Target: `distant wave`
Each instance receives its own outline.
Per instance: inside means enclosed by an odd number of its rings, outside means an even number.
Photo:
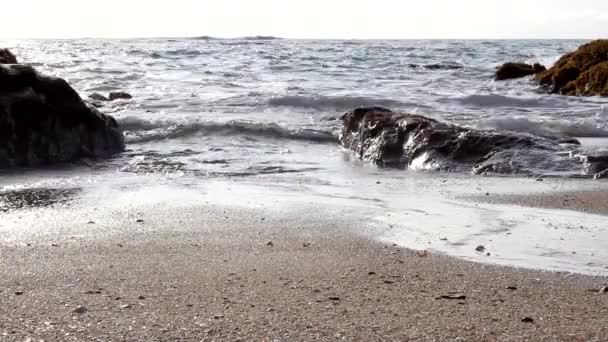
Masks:
[[[361,106],[374,106],[397,107],[404,105],[399,101],[393,100],[367,97],[347,96],[282,96],[272,98],[267,102],[271,106],[281,106],[299,108],[310,108],[320,110],[326,110],[330,109],[337,110],[349,110]]]
[[[456,64],[428,64],[424,65],[416,64],[408,64],[408,67],[413,69],[417,69],[438,70],[455,70],[462,69],[465,67],[464,66]]]
[[[266,36],[260,35],[258,36],[249,36],[241,38],[241,39],[246,40],[280,40],[283,38],[272,36]]]
[[[480,125],[485,128],[491,128],[519,132],[530,133],[535,135],[544,136],[586,137],[600,137],[604,138],[608,137],[608,128],[599,126],[597,122],[591,118],[585,119],[573,119],[563,120],[555,119],[534,121],[524,117],[514,117],[510,118],[496,118],[485,120]]]
[[[192,37],[188,39],[195,40],[205,40],[203,41],[212,40],[216,40],[220,39],[215,37],[209,36],[198,36],[196,37]]]
[[[556,105],[555,98],[547,98],[543,97],[531,98],[519,98],[495,94],[488,94],[480,95],[476,94],[458,98],[453,98],[449,100],[455,101],[463,105],[478,107],[553,107]]]
[[[200,122],[179,124],[163,122],[152,122],[131,117],[129,117],[118,120],[120,125],[125,132],[125,139],[127,143],[134,144],[142,143],[187,137],[197,134],[202,134],[218,136],[251,136],[276,139],[301,140],[322,143],[336,143],[338,140],[336,136],[328,131],[309,129],[289,129],[276,124],[268,124],[238,121],[232,121],[224,123],[208,122]]]

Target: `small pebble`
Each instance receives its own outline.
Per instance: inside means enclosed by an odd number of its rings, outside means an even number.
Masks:
[[[24,292],[22,291],[17,291],[13,293],[18,296],[23,295]]]
[[[73,313],[79,314],[83,314],[89,311],[88,310],[86,307],[82,306],[79,306],[77,307],[73,310]]]
[[[525,323],[533,323],[534,321],[534,319],[530,317],[526,317],[521,320],[521,321]]]
[[[124,305],[120,306],[121,309],[129,309],[133,307],[129,304]]]
[[[306,248],[311,246],[311,243],[305,242],[304,244],[303,242],[303,247],[305,247]]]
[[[331,296],[327,298],[330,300],[335,301],[340,301],[340,297],[335,296]]]
[[[604,286],[606,287],[601,288],[599,292],[601,294],[607,294],[608,292],[608,286]]]
[[[476,250],[478,252],[484,252],[486,250],[485,246],[481,245],[477,247]]]
[[[274,243],[271,241],[269,241],[269,243],[268,241],[266,245],[270,247],[274,246]]]
[[[143,300],[147,298],[144,296],[139,296],[138,298],[139,300]]]

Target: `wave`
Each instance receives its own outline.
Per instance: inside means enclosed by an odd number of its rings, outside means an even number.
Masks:
[[[395,107],[404,106],[401,102],[396,100],[376,98],[351,96],[282,96],[280,97],[275,97],[268,100],[268,105],[272,106],[283,107],[306,108],[321,110],[330,110],[328,109],[343,111],[358,107],[376,106]]]
[[[534,98],[520,98],[494,94],[488,94],[480,95],[476,94],[458,98],[452,98],[451,101],[455,101],[463,105],[478,107],[556,107],[556,102],[555,98],[538,97]]]
[[[554,136],[579,137],[584,138],[595,137],[608,138],[608,127],[601,126],[594,118],[561,120],[553,118],[549,120],[542,120],[534,121],[525,117],[514,117],[510,118],[498,118],[488,119],[481,122],[480,127],[489,128],[518,132],[529,133],[545,137]]]
[[[438,70],[455,70],[462,69],[465,67],[464,66],[456,64],[428,64],[424,65],[414,64],[408,64],[408,67],[414,69]]]
[[[240,39],[244,40],[282,40],[282,38],[273,36],[269,36],[260,35],[256,36],[247,36]]]
[[[207,41],[212,40],[216,40],[220,39],[215,37],[209,36],[197,36],[195,37],[191,37],[187,39],[194,40],[200,40]]]
[[[201,122],[178,124],[159,121],[155,122],[147,121],[132,117],[127,117],[118,120],[119,124],[125,133],[125,141],[131,144],[135,144],[172,139],[177,139],[200,134],[219,136],[251,136],[264,138],[277,139],[300,140],[321,143],[338,143],[337,136],[328,131],[312,129],[292,129],[271,123],[267,124],[241,121],[230,121],[225,123],[207,122]]]

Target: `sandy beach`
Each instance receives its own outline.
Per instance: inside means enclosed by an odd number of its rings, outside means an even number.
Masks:
[[[253,208],[213,203],[178,205],[168,197],[163,203],[118,205],[111,208],[62,209],[49,208],[13,216],[4,223],[22,224],[20,231],[13,230],[14,240],[0,244],[0,340],[5,341],[301,341],[316,340],[381,341],[602,341],[607,339],[608,293],[600,294],[608,278],[519,269],[468,262],[430,252],[418,252],[378,243],[352,232],[367,229],[364,222],[349,219],[356,207],[330,207],[303,202]],[[589,199],[584,207],[605,212],[604,204]],[[38,235],[27,232],[45,226]],[[54,215],[62,216],[54,221],[48,218]],[[562,203],[548,198],[547,203]]]

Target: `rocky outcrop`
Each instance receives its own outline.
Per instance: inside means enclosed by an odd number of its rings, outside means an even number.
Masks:
[[[102,114],[82,100],[75,90],[63,79],[44,76],[29,66],[15,64],[11,65],[0,65],[0,168],[19,166],[38,166],[64,162],[71,162],[83,158],[109,157],[115,153],[124,150],[123,136],[116,122],[112,117]]]
[[[531,65],[524,63],[516,63],[508,62],[497,68],[495,75],[495,79],[498,81],[512,79],[520,78],[536,74],[544,71],[547,69],[542,65],[537,63],[533,65]]]
[[[586,96],[608,96],[608,40],[597,40],[581,46],[577,51],[567,54],[560,58],[554,66],[544,72],[537,74],[536,78],[541,85],[545,87],[549,92],[563,95]]]
[[[89,99],[96,101],[103,102],[107,102],[112,101],[119,100],[123,99],[124,100],[132,99],[132,95],[129,94],[125,92],[111,92],[108,97],[98,93],[94,93],[90,95],[89,94]]]
[[[7,49],[0,49],[0,64],[15,64],[18,62],[16,57],[12,52]]]
[[[463,171],[477,174],[490,173],[536,175],[535,170],[553,170],[557,172],[587,172],[591,174],[598,172],[603,166],[604,160],[600,158],[582,160],[581,156],[573,157],[567,151],[577,151],[578,140],[570,139],[566,140],[505,131],[472,129],[442,122],[424,116],[399,113],[381,107],[357,108],[342,117],[343,125],[340,140],[342,146],[355,152],[358,157],[384,167],[411,168],[422,170]]]

